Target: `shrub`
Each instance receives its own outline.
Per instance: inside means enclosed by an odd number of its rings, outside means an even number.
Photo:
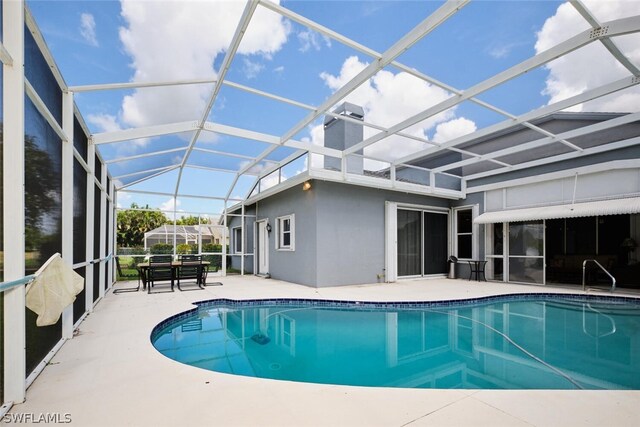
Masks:
[[[187,254],[191,252],[191,248],[189,244],[178,244],[176,248],[176,253],[179,254]]]
[[[158,243],[151,246],[151,251],[150,249],[151,254],[172,254],[173,252],[173,245],[165,243]]]
[[[205,253],[217,253],[222,252],[222,245],[218,244],[208,243],[202,245],[202,252]]]

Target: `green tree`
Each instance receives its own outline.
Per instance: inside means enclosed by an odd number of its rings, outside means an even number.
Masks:
[[[189,226],[201,224],[210,224],[211,222],[210,218],[204,217],[199,218],[198,216],[194,216],[191,215],[187,216],[183,216],[176,220],[176,225],[180,225]],[[170,220],[169,223],[173,223]]]
[[[152,209],[147,205],[140,207],[135,203],[131,203],[131,209],[118,211],[117,220],[117,242],[119,247],[128,247],[143,246],[144,242],[144,233],[154,229],[164,224],[170,223],[167,217],[159,209],[153,210],[134,210],[137,209]]]

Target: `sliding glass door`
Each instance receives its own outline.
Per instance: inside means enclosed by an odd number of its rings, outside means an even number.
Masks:
[[[423,232],[424,243],[423,275],[440,274],[445,274],[447,271],[448,247],[448,215],[439,213],[423,212],[424,226],[424,234]]]
[[[448,214],[421,210],[407,209],[397,209],[397,264],[399,277],[432,275],[437,274],[445,274],[447,270],[448,240]]]
[[[411,210],[397,210],[397,224],[398,230],[397,232],[398,276],[414,276],[421,275],[422,245],[421,239],[422,219],[422,212]]]

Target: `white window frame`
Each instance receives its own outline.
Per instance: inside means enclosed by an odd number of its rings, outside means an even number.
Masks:
[[[276,218],[276,249],[279,251],[295,251],[295,214],[291,214],[283,216]],[[284,233],[283,228],[281,225],[284,220],[289,220],[290,224],[289,230],[290,238],[290,244],[287,246],[282,245]]]
[[[453,209],[452,222],[453,236],[452,243],[455,256],[460,260],[464,260],[477,259],[478,257],[477,243],[478,239],[477,226],[473,221],[477,215],[477,205],[468,205],[466,206],[457,207]],[[457,216],[460,211],[465,211],[467,210],[471,211],[472,225],[471,232],[466,232],[462,233],[458,232],[458,218]],[[462,258],[459,256],[458,237],[462,235],[471,235],[471,258]]]
[[[242,254],[243,249],[242,247],[238,250],[237,246],[236,231],[240,234],[241,244],[241,246],[243,245],[242,226],[232,227],[232,232],[233,250],[233,254]]]

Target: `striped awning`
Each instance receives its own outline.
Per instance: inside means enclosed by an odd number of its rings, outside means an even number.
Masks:
[[[483,224],[509,222],[519,222],[535,220],[569,218],[612,215],[640,213],[640,197],[635,197],[589,202],[518,209],[506,210],[483,213],[474,219],[474,223]]]

